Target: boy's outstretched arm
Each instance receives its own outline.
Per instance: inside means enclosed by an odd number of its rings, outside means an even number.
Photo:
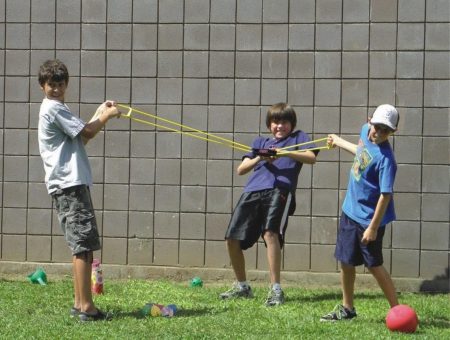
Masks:
[[[256,156],[255,158],[247,158],[249,157],[244,158],[240,165],[238,166],[237,170],[237,174],[240,175],[244,175],[250,171],[262,160],[269,160],[265,158],[267,157]]]
[[[334,134],[330,134],[329,136],[328,134],[327,144],[332,147],[336,147],[337,146],[353,154],[356,154],[357,149],[357,145],[347,141],[340,137]]]
[[[84,144],[86,144],[90,139],[94,138],[97,133],[102,129],[109,119],[119,116],[120,112],[117,107],[115,101],[107,101],[100,105],[96,112],[89,122],[85,125],[83,129],[80,133]]]
[[[290,158],[294,160],[295,161],[307,164],[315,164],[316,162],[316,154],[312,151],[306,151],[301,151],[295,152],[290,152],[285,155],[285,156]]]

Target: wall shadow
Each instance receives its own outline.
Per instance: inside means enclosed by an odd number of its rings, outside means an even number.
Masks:
[[[443,275],[438,275],[433,278],[434,279],[428,280],[424,280],[420,286],[419,290],[420,292],[435,293],[449,293],[450,291],[450,267],[448,267]]]

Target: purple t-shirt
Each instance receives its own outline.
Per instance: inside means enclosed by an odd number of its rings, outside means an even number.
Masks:
[[[297,186],[298,176],[302,167],[303,163],[297,162],[288,157],[281,157],[270,163],[263,161],[259,162],[254,168],[252,173],[249,178],[243,192],[250,192],[268,189],[279,188],[294,192]],[[290,145],[294,145],[310,141],[310,137],[303,131],[299,130],[292,133],[284,139],[276,139],[273,137],[259,137],[254,140],[251,148],[255,149],[282,148]],[[314,148],[315,144],[311,143],[306,145],[286,150],[287,151],[292,151],[296,150]],[[247,157],[252,159],[256,157],[255,152],[250,152],[242,157]],[[317,154],[319,151],[313,151]]]

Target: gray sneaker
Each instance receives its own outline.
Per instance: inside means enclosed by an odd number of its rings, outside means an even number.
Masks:
[[[320,320],[322,322],[332,322],[344,320],[350,320],[355,317],[357,316],[356,311],[354,308],[350,310],[346,308],[342,305],[339,304],[335,306],[335,308],[331,312],[321,317]]]
[[[272,306],[277,306],[283,304],[284,304],[285,300],[284,293],[281,289],[276,291],[270,288],[268,296],[266,300],[265,305],[269,307]]]
[[[242,287],[237,283],[234,283],[231,289],[219,295],[221,299],[240,298],[253,298],[253,293],[250,286],[246,286]]]

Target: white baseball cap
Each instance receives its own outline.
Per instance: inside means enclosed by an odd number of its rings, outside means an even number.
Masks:
[[[393,130],[397,129],[398,122],[399,120],[399,116],[398,112],[395,107],[389,104],[384,104],[377,107],[370,121],[371,124],[382,124],[387,126]]]

